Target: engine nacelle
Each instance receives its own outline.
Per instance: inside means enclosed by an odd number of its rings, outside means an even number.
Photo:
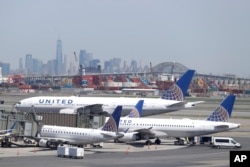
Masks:
[[[125,133],[124,136],[118,139],[120,141],[128,142],[129,141],[136,141],[141,140],[140,134],[139,136],[138,133]]]
[[[39,146],[44,147],[50,147],[50,142],[48,140],[44,139],[40,139],[39,144]]]

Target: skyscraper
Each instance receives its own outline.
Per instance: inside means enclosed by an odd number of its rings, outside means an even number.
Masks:
[[[31,54],[26,54],[25,61],[25,66],[26,74],[32,74],[33,72],[33,59]]]
[[[63,66],[62,51],[62,42],[59,38],[57,41],[56,59],[55,70],[55,74],[58,75],[62,74],[64,73]]]
[[[91,53],[89,53],[85,50],[80,50],[79,59],[79,64],[83,65],[83,67],[90,67],[90,63],[92,59],[92,57]]]
[[[23,70],[23,59],[21,58],[19,58],[19,70]]]

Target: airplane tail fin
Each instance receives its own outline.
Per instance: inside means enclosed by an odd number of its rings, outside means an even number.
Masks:
[[[184,101],[184,97],[186,94],[190,84],[194,75],[195,70],[187,70],[178,81],[166,90],[162,96],[162,100],[163,99],[171,100]]]
[[[119,125],[121,113],[122,111],[122,106],[117,106],[112,114],[109,118],[107,122],[106,122],[102,128],[102,130],[106,131],[117,132],[118,132]]]
[[[8,130],[7,133],[12,133],[16,125],[17,121],[16,120]]]
[[[233,108],[235,100],[235,95],[231,94],[229,94],[221,103],[216,109],[207,119],[209,121],[214,121],[219,122],[217,121],[224,122],[228,122],[231,117],[231,115]]]
[[[139,100],[135,107],[131,110],[128,116],[130,118],[137,118],[141,117],[142,113],[142,111],[144,100]]]

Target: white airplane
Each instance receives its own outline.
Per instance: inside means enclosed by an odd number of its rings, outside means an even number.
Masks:
[[[24,112],[28,112],[31,110],[31,106],[34,106],[36,112],[56,112],[63,113],[74,114],[78,112],[83,112],[87,113],[89,112],[94,115],[99,114],[103,114],[105,110],[105,112],[111,114],[117,105],[123,106],[123,111],[122,115],[127,115],[130,111],[135,105],[137,100],[144,100],[144,105],[143,112],[142,116],[146,116],[158,114],[165,113],[192,107],[197,104],[204,101],[188,102],[184,101],[184,97],[194,74],[194,70],[188,70],[179,80],[168,89],[165,92],[161,98],[131,98],[103,97],[78,97],[74,96],[68,97],[43,96],[33,97],[24,99],[17,103],[14,107],[19,111]]]
[[[0,130],[0,138],[7,137],[13,134],[15,127],[17,122],[15,121],[9,129],[5,130]]]
[[[121,137],[123,135],[118,133],[118,129],[120,117],[121,116],[122,106],[117,106],[111,117],[109,118],[108,122],[106,122],[102,128],[98,129],[79,128],[69,127],[57,126],[43,125],[40,131],[37,135],[36,139],[40,140],[39,141],[39,146],[43,147],[47,147],[56,146],[59,144],[70,144],[75,145],[82,146],[86,144],[90,144],[97,143],[105,141],[112,139]]]
[[[122,141],[130,142],[128,141],[146,140],[146,144],[151,144],[150,139],[156,138],[155,143],[160,145],[161,141],[158,137],[174,137],[178,140],[174,143],[183,145],[184,141],[182,138],[192,137],[197,136],[206,135],[221,132],[228,131],[240,127],[240,124],[230,123],[228,121],[231,116],[232,111],[235,100],[235,95],[230,94],[226,97],[211,115],[205,120],[178,119],[168,119],[146,118],[138,118],[142,109],[143,101],[139,101],[136,106],[136,109],[132,110],[130,114],[126,117],[120,118],[119,131],[125,131],[130,133],[124,133],[124,136],[117,140]]]

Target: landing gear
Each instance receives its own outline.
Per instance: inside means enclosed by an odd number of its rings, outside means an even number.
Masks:
[[[114,140],[114,143],[120,143],[120,142],[116,137]]]
[[[176,139],[178,140],[173,142],[175,143],[173,144],[178,145],[184,145],[184,140],[180,139]]]
[[[145,145],[151,145],[153,143],[149,140],[148,139],[145,143]]]
[[[161,144],[161,140],[158,138],[156,138],[155,143],[155,144],[160,145]]]

